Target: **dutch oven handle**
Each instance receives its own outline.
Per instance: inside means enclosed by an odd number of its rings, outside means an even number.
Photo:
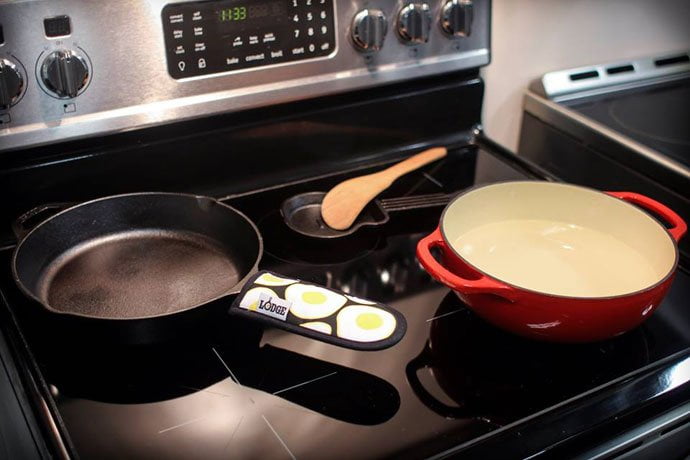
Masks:
[[[431,253],[431,248],[440,248],[444,254],[449,251],[439,226],[434,232],[420,240],[417,246],[417,256],[420,262],[427,272],[434,278],[448,287],[461,293],[466,294],[493,294],[504,298],[512,302],[516,301],[520,294],[518,290],[508,285],[480,273],[477,279],[469,279],[452,272],[442,265]]]
[[[632,192],[621,192],[607,191],[606,194],[636,205],[657,215],[663,218],[671,227],[667,229],[675,241],[677,242],[683,237],[687,230],[687,225],[683,219],[676,213],[668,207],[657,201],[644,195]]]
[[[75,204],[74,202],[54,202],[52,203],[46,203],[35,207],[24,213],[15,219],[12,224],[12,230],[18,241],[23,239],[38,223],[31,224],[30,221],[39,217],[41,222],[50,216]]]

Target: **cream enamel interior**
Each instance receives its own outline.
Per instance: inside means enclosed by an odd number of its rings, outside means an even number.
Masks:
[[[509,182],[482,187],[464,194],[450,204],[444,214],[441,227],[446,242],[466,261],[481,271],[497,279],[521,288],[553,295],[589,298],[619,296],[643,290],[657,284],[673,270],[676,262],[676,251],[674,241],[662,226],[647,214],[634,206],[598,191],[570,185],[544,182]]]

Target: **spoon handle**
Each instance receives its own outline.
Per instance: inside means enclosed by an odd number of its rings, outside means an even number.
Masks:
[[[321,206],[321,216],[326,224],[330,227],[337,230],[344,230],[350,227],[364,207],[381,192],[390,186],[393,181],[402,175],[407,173],[444,156],[448,153],[445,148],[432,148],[409,158],[383,171],[346,180],[335,186],[324,196]]]
[[[392,166],[378,173],[381,177],[385,177],[388,181],[392,182],[401,176],[439,159],[447,155],[447,149],[444,147],[435,147],[412,156],[403,161]]]

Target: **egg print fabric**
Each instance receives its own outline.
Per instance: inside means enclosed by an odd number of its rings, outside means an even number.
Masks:
[[[268,271],[263,271],[258,273],[248,281],[231,306],[229,313],[254,320],[295,333],[342,346],[362,350],[376,350],[390,347],[402,339],[406,329],[406,323],[403,315],[388,306],[369,300],[356,297],[310,283],[285,277]]]
[[[286,286],[297,282],[297,280],[284,278],[280,277],[268,272],[265,272],[258,276],[254,282],[256,284],[266,286]]]
[[[323,288],[307,284],[299,283],[290,286],[285,289],[284,298],[291,303],[290,312],[299,318],[307,320],[324,318],[330,316],[341,308],[347,301],[346,297],[328,289]]]
[[[383,340],[393,334],[396,324],[395,318],[389,313],[376,307],[361,305],[351,305],[341,309],[336,318],[337,326],[337,335],[340,337],[360,342],[370,342]]]

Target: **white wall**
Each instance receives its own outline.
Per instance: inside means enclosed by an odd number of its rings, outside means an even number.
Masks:
[[[549,71],[674,51],[690,49],[690,0],[494,0],[492,15],[492,63],[483,71],[486,82],[483,122],[486,134],[512,150],[516,150],[522,113],[522,93],[532,80]]]

